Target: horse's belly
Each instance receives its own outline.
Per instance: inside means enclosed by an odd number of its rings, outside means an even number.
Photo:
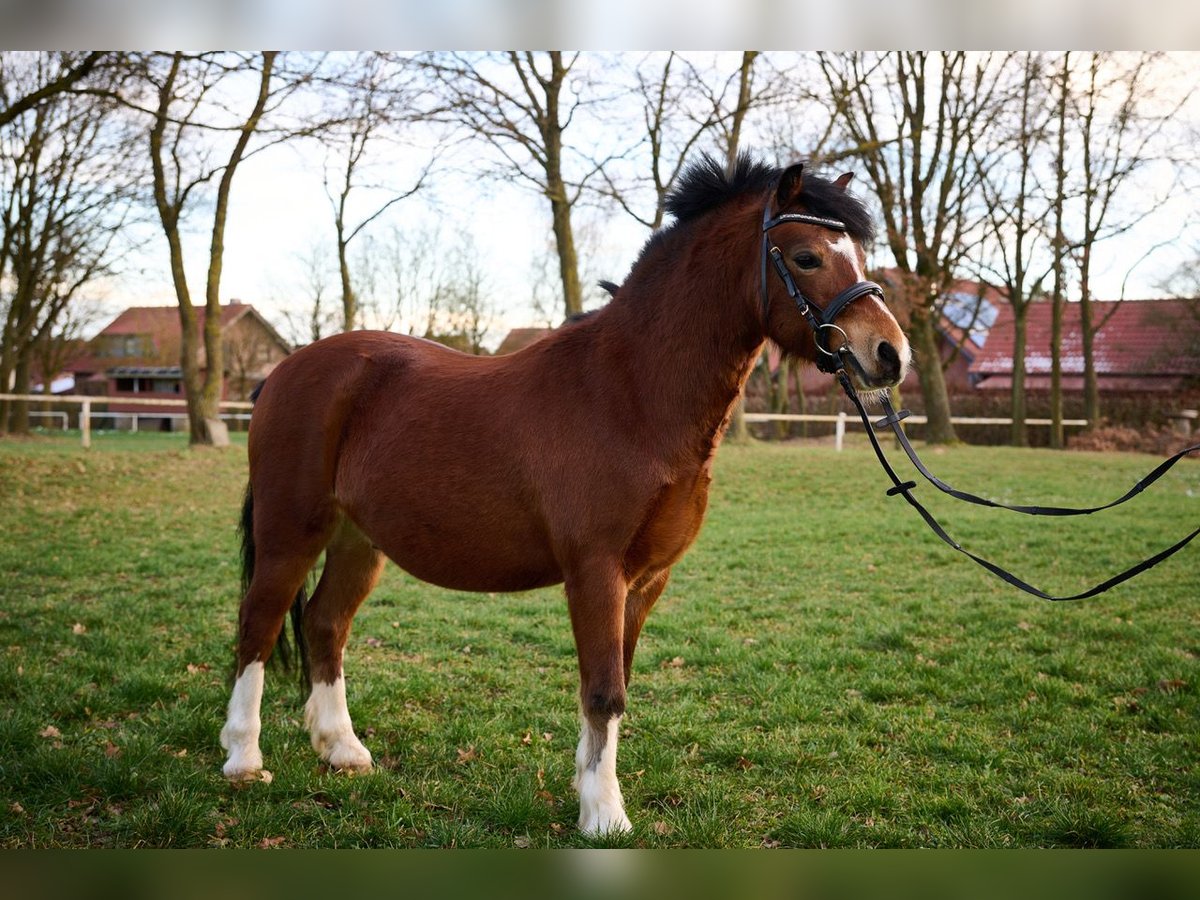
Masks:
[[[405,571],[417,578],[445,588],[464,591],[515,592],[559,583],[563,576],[549,548],[529,523],[511,521],[503,528],[491,528],[477,519],[457,520],[441,516],[414,516],[402,514],[388,517],[383,521],[368,521],[357,523],[380,550]]]

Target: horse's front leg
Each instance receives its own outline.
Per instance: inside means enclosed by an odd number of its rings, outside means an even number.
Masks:
[[[588,836],[633,829],[626,814],[616,771],[618,733],[626,699],[623,657],[623,635],[628,584],[618,561],[591,561],[568,573],[566,587],[581,676],[581,735],[576,756],[576,773],[574,784],[580,796],[579,828]]]

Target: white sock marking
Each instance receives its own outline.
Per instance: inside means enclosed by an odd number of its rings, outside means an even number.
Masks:
[[[616,759],[620,717],[615,717],[608,720],[605,743],[595,768],[587,768],[587,762],[594,757],[590,727],[585,720],[582,727],[580,741],[577,749],[575,786],[579,792],[580,802],[579,828],[585,835],[596,836],[609,832],[628,832],[633,828],[625,812],[623,799],[616,773]]]
[[[231,695],[226,722],[220,734],[221,745],[230,752],[222,771],[227,778],[242,778],[256,775],[261,771],[263,763],[259,742],[261,728],[260,711],[264,681],[264,665],[260,660],[247,665],[237,680]]]
[[[324,761],[336,769],[366,771],[372,767],[372,755],[355,735],[347,704],[344,677],[340,675],[332,684],[315,683],[305,708],[305,720],[310,732],[312,745]]]

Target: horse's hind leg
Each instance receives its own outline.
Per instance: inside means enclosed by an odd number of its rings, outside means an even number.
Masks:
[[[347,706],[343,668],[344,649],[355,612],[376,584],[386,559],[353,524],[344,518],[326,550],[325,566],[313,597],[304,610],[303,627],[310,660],[312,691],[305,708],[305,717],[313,746],[323,760],[335,769],[365,771],[371,768],[372,756],[355,734]]]
[[[670,569],[663,569],[637,585],[631,586],[625,605],[623,640],[624,683],[628,687],[631,678],[633,657],[639,635],[651,609],[666,587],[670,574]]]
[[[240,607],[237,676],[229,704],[226,722],[220,734],[221,745],[229,752],[223,768],[224,775],[232,780],[244,780],[256,778],[264,765],[258,739],[261,731],[260,707],[263,689],[265,662],[269,659],[288,610],[321,552],[317,542],[309,542],[306,550],[302,542],[286,555],[272,556],[259,552],[250,584]]]

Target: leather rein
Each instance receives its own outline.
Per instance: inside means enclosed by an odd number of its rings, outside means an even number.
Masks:
[[[1173,545],[1083,592],[1065,596],[1054,596],[1034,587],[1002,567],[966,549],[951,537],[932,515],[912,494],[918,482],[901,480],[888,460],[875,433],[876,429],[889,428],[917,471],[938,490],[964,502],[1036,516],[1071,516],[1086,515],[1115,507],[1136,496],[1156,481],[1186,455],[1200,450],[1200,444],[1187,447],[1165,460],[1118,499],[1101,506],[1086,508],[1010,505],[987,499],[955,488],[933,475],[921,461],[899,423],[910,414],[908,410],[895,411],[887,394],[879,396],[885,416],[873,423],[846,371],[847,367],[858,368],[858,363],[849,348],[845,332],[833,322],[854,300],[873,293],[883,299],[882,287],[873,282],[858,282],[841,292],[822,308],[805,298],[797,286],[779,250],[769,239],[769,230],[784,222],[800,222],[845,232],[847,226],[839,220],[799,213],[788,213],[771,216],[769,204],[763,213],[761,275],[764,326],[767,321],[768,305],[768,259],[812,331],[819,352],[816,362],[819,369],[835,376],[858,412],[877,458],[893,485],[887,492],[888,496],[900,495],[917,511],[928,526],[941,540],[1006,582],[1030,594],[1049,601],[1068,601],[1093,597],[1151,568],[1176,553],[1200,534],[1200,527]],[[831,349],[829,339],[834,330],[844,338],[839,346]]]

